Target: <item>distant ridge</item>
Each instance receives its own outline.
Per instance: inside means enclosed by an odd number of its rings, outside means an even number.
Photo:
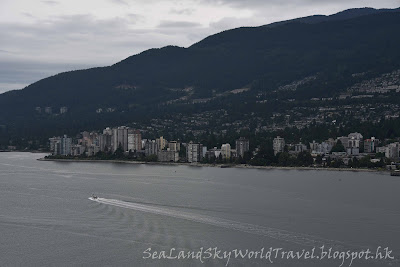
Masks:
[[[387,12],[400,12],[400,8],[394,9],[377,9],[365,7],[366,8],[355,8],[342,11],[335,14],[329,15],[315,15],[289,20],[278,22],[273,23],[262,26],[265,27],[272,27],[281,25],[293,22],[297,22],[313,24],[322,22],[333,21],[337,21],[350,19],[359,17]]]
[[[240,114],[253,113],[266,120],[271,116],[270,107],[259,108],[255,105],[238,110],[234,104],[246,97],[247,102],[256,103],[258,96],[273,92],[282,86],[306,79],[311,81],[292,93],[292,97],[300,101],[318,97],[333,97],[360,80],[354,73],[366,73],[370,77],[400,69],[400,9],[380,9],[363,8],[348,10],[329,16],[313,16],[257,27],[245,27],[226,31],[210,36],[187,48],[169,46],[158,49],[151,49],[125,59],[111,66],[61,73],[36,82],[21,90],[7,92],[0,95],[0,142],[8,142],[10,137],[21,137],[44,138],[65,133],[74,133],[86,129],[98,129],[105,126],[122,125],[138,121],[147,122],[154,118],[159,118],[171,112],[186,114],[192,112],[206,112],[213,110],[227,109],[227,114]],[[62,115],[48,115],[36,112],[36,107],[50,107],[55,111],[67,106],[68,112]],[[238,89],[243,94],[229,93]]]

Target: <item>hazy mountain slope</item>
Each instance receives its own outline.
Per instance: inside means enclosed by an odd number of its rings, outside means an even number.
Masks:
[[[323,19],[316,17],[320,22],[307,23],[300,21],[292,21],[270,27],[239,28],[223,32],[209,37],[187,48],[169,46],[159,49],[152,49],[126,59],[110,67],[98,68],[62,73],[39,81],[22,90],[9,92],[0,95],[0,125],[5,125],[7,134],[18,135],[28,134],[32,136],[56,133],[64,131],[73,132],[85,128],[100,127],[104,125],[121,123],[158,116],[158,107],[169,101],[186,96],[190,98],[210,98],[222,92],[245,87],[251,88],[249,95],[254,95],[258,92],[275,90],[280,86],[318,73],[318,79],[295,93],[298,98],[335,94],[354,82],[350,74],[360,72],[380,73],[398,69],[400,65],[400,14],[398,10],[378,11],[369,9],[345,11]],[[66,115],[49,117],[33,112],[36,106],[44,107],[49,106],[56,110],[63,105],[70,109]],[[97,116],[96,109],[115,108],[114,112]],[[184,88],[192,88],[190,96]]]

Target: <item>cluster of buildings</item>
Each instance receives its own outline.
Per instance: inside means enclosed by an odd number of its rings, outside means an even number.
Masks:
[[[243,137],[241,137],[235,141],[235,149],[233,149],[229,143],[223,144],[222,143],[221,148],[214,147],[209,149],[201,144],[196,144],[192,142],[185,144],[186,148],[186,161],[191,163],[194,162],[200,162],[204,157],[210,160],[214,159],[229,160],[235,158],[240,158],[238,157],[244,158],[245,153],[249,151],[249,140]]]
[[[309,145],[303,144],[301,142],[297,144],[286,144],[284,138],[277,136],[273,141],[273,146],[274,154],[276,155],[281,152],[287,151],[292,154],[296,154],[305,151],[310,152],[312,156],[327,156],[335,158],[341,158],[345,163],[353,157],[360,158],[368,155],[375,156],[378,152],[382,157],[384,154],[385,158],[399,160],[400,142],[394,142],[383,146],[380,140],[374,137],[364,139],[362,134],[355,132],[356,133],[351,133],[347,136],[342,136],[335,139],[331,138],[320,143],[314,141],[309,143]],[[340,143],[343,147],[343,151],[333,151],[332,149]]]
[[[44,107],[37,106],[39,107],[35,107],[35,111],[40,114],[41,113],[49,114],[53,114],[53,108],[48,106]],[[68,112],[68,107],[67,107],[64,106],[59,108],[59,114],[63,114]]]
[[[127,155],[133,155],[137,157],[146,156],[157,156],[157,160],[163,162],[176,162],[180,161],[193,162],[199,162],[204,158],[210,159],[214,158],[229,159],[239,157],[243,158],[245,153],[249,150],[249,140],[242,137],[237,140],[235,149],[233,149],[229,143],[223,145],[219,148],[215,147],[208,150],[207,147],[199,143],[183,143],[176,141],[168,141],[162,136],[154,140],[146,139],[142,139],[141,131],[124,126],[113,128],[105,128],[102,133],[92,132],[83,132],[75,139],[66,136],[50,138],[50,149],[54,155],[73,156],[85,155],[90,157],[95,155],[99,152],[115,152],[119,150]],[[183,147],[187,153],[180,153]],[[183,154],[187,157],[179,157]]]
[[[391,92],[396,92],[396,93],[400,92],[400,70],[397,70],[390,73],[385,73],[378,77],[369,80],[365,80],[352,86],[352,87],[347,90],[352,93],[376,94],[385,94]],[[360,73],[361,76],[365,75],[365,73]]]
[[[205,158],[211,161],[216,159],[225,160],[229,160],[240,157],[244,158],[246,152],[250,151],[249,144],[249,140],[242,137],[235,141],[235,149],[228,143],[222,144],[220,148],[214,147],[209,149],[202,144],[193,142],[185,143],[177,141],[168,141],[162,136],[154,140],[142,138],[142,133],[138,130],[123,126],[114,128],[105,128],[102,133],[94,132],[82,132],[74,139],[65,135],[60,137],[54,137],[49,139],[50,143],[50,149],[54,155],[75,156],[85,155],[88,156],[94,156],[99,152],[107,152],[114,153],[118,150],[126,155],[132,155],[137,158],[153,156],[159,161],[164,162],[185,162],[194,163],[202,161]],[[300,143],[294,144],[287,144],[284,138],[279,136],[273,139],[273,147],[274,155],[286,151],[290,154],[297,154],[301,152],[308,152],[314,157],[320,156],[324,159],[341,159],[346,164],[353,158],[362,158],[366,156],[371,156],[371,161],[378,161],[383,157],[394,160],[399,160],[400,152],[400,142],[384,142],[374,137],[364,139],[363,135],[357,132],[353,132],[346,136],[342,136],[335,138],[330,138],[320,143],[314,141],[307,144]]]
[[[54,137],[49,139],[50,143],[50,149],[53,153],[55,155],[70,155],[72,151],[72,138],[68,137],[66,136],[68,135],[65,135],[61,137]]]

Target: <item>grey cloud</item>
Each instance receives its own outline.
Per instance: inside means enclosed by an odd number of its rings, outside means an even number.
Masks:
[[[184,15],[189,15],[194,14],[192,13],[196,10],[192,8],[185,8],[183,9],[172,9],[168,12],[171,14]]]
[[[200,24],[189,22],[182,22],[166,21],[162,23],[160,28],[151,30],[147,29],[133,29],[128,26],[135,23],[129,16],[110,19],[97,19],[90,15],[73,15],[71,16],[60,16],[44,20],[37,20],[33,23],[28,24],[20,23],[0,23],[0,31],[3,37],[2,45],[4,48],[13,47],[18,51],[19,57],[26,59],[34,59],[46,57],[46,60],[55,61],[63,60],[68,62],[74,60],[80,61],[93,60],[98,63],[114,63],[111,59],[120,61],[122,52],[139,52],[143,49],[172,44],[181,45],[189,45],[185,29],[188,27],[198,27]],[[116,51],[113,48],[115,44],[120,44],[127,43],[125,49]],[[168,29],[174,29],[173,35],[165,37],[167,31],[169,35]],[[146,43],[146,47],[141,45],[137,46],[138,43]],[[97,51],[101,56],[95,56]]]
[[[8,83],[0,82],[0,94],[1,94],[8,91],[12,90],[16,90],[25,88],[25,87],[30,84],[22,83]]]
[[[123,0],[108,0],[110,1],[117,4],[122,5],[130,6],[129,5],[129,4]]]
[[[26,17],[33,18],[34,18],[36,17],[31,14],[32,13],[25,12],[20,13]]]
[[[132,23],[143,22],[146,20],[145,17],[139,14],[130,13],[126,15],[127,19]]]
[[[140,15],[132,14],[117,18],[109,19],[98,19],[92,15],[84,15],[57,16],[46,19],[35,19],[30,23],[0,23],[0,31],[2,35],[2,46],[0,52],[0,91],[20,88],[38,80],[63,71],[78,69],[94,66],[104,66],[111,65],[125,58],[151,48],[160,47],[171,45],[187,46],[205,37],[210,34],[209,29],[201,28],[198,23],[165,21],[162,28],[148,29],[135,29],[131,27],[135,18],[140,18]],[[197,27],[195,33],[188,34],[188,27]]]
[[[329,4],[333,2],[329,0],[291,0],[287,1],[277,0],[267,0],[269,1],[261,0],[198,0],[198,2],[216,5],[228,5],[240,7],[262,6],[265,6],[278,4],[283,5],[283,4],[296,5],[315,3],[324,3]],[[336,0],[335,3],[344,2],[361,2],[358,0]]]
[[[68,15],[53,17],[49,19],[41,20],[36,20],[35,23],[27,24],[20,23],[16,24],[0,24],[0,29],[5,32],[6,32],[15,37],[26,38],[30,37],[33,41],[37,39],[41,41],[46,37],[46,41],[51,43],[58,40],[51,39],[54,37],[58,37],[64,39],[72,36],[89,34],[91,35],[100,34],[104,35],[108,33],[117,32],[121,30],[125,30],[131,22],[129,19],[119,17],[110,19],[97,19],[91,15],[85,14],[79,15]]]
[[[250,8],[268,6],[278,4],[283,4],[281,0],[267,0],[269,1],[261,0],[198,0],[199,3],[203,3],[213,5],[225,5],[238,8]],[[315,1],[313,0],[295,0],[291,2],[296,2],[301,4],[302,2]]]
[[[225,17],[218,21],[210,23],[210,27],[218,31],[222,31],[225,30],[239,27],[252,26],[259,26],[259,24],[253,20],[249,18],[239,18],[229,17]]]
[[[33,23],[28,24],[24,23],[0,23],[0,32],[2,32],[2,43],[3,49],[7,51],[8,46],[12,48],[18,54],[12,55],[4,53],[0,53],[0,60],[38,60],[42,59],[51,62],[85,62],[89,61],[100,64],[105,63],[113,63],[110,58],[117,60],[120,51],[111,53],[109,52],[113,50],[113,43],[126,39],[130,39],[129,34],[134,33],[130,31],[129,26],[132,23],[125,18],[118,18],[103,20],[99,20],[89,15],[75,15],[73,16],[63,16],[45,20],[37,20]]]
[[[54,75],[61,72],[72,70],[81,69],[85,69],[93,66],[88,65],[84,64],[69,64],[49,63],[29,61],[0,61],[0,93],[10,90],[21,89],[32,83],[49,76]]]
[[[275,16],[281,15],[282,16],[287,17],[287,13],[294,14],[294,17],[298,17],[297,13],[298,9],[307,10],[309,15],[314,15],[321,14],[321,12],[326,13],[326,10],[328,10],[335,12],[350,8],[362,7],[385,8],[394,8],[400,6],[399,0],[382,0],[378,1],[370,0],[338,0],[334,1],[328,0],[289,0],[285,1],[279,0],[197,0],[197,3],[202,4],[225,6],[240,9],[249,9],[255,11],[262,11],[271,12],[275,11]]]
[[[60,3],[57,1],[47,0],[49,1],[40,1],[43,3],[49,5],[57,5]]]
[[[398,0],[382,0],[378,3],[371,0],[338,0],[333,3],[331,1],[323,0],[293,0],[289,1],[273,0],[266,1],[262,0],[197,0],[201,3],[205,3],[226,6],[237,9],[238,16],[243,8],[251,11],[252,16],[248,17],[227,17],[210,23],[210,27],[219,31],[246,26],[259,26],[269,24],[275,22],[287,20],[314,15],[331,15],[346,9],[358,7],[370,6],[374,8],[397,7],[399,4]]]
[[[183,21],[177,21],[163,20],[158,26],[158,28],[188,28],[201,27],[201,24],[193,22]]]
[[[14,53],[7,50],[4,50],[0,49],[0,53],[5,53],[9,54]]]

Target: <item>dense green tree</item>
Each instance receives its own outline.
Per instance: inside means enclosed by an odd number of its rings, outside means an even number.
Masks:
[[[336,145],[332,147],[331,152],[346,152],[345,148],[339,139],[336,144],[334,144]]]

